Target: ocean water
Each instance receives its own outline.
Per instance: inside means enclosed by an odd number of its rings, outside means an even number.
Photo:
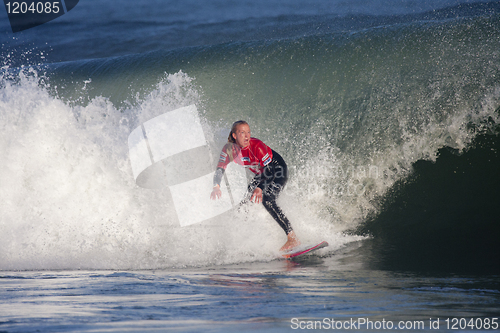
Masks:
[[[159,331],[209,332],[334,330],[345,331],[498,331],[500,323],[500,175],[499,138],[500,103],[500,3],[483,1],[242,1],[234,2],[104,1],[81,1],[70,12],[51,22],[13,34],[5,11],[0,18],[1,69],[0,91],[0,332],[136,332]],[[127,142],[131,131],[155,117],[194,104],[214,162],[233,121],[247,119],[254,134],[282,155],[290,168],[289,182],[279,201],[304,244],[327,240],[330,246],[302,259],[291,261],[281,259],[278,251],[286,236],[259,204],[229,211],[207,222],[181,228],[171,192],[167,186],[145,187],[135,181]],[[186,126],[174,130],[188,133],[194,129]]]

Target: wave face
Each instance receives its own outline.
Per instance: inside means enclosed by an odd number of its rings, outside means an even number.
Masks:
[[[469,158],[475,159],[473,142],[480,135],[492,135],[494,139],[500,115],[495,111],[500,103],[500,14],[494,13],[468,18],[453,18],[387,25],[344,33],[333,33],[297,38],[241,42],[92,60],[84,60],[41,66],[29,69],[3,68],[0,101],[2,137],[0,145],[2,160],[0,199],[2,206],[0,245],[0,269],[99,268],[152,268],[231,263],[274,259],[285,236],[260,206],[250,206],[247,212],[236,211],[220,219],[215,225],[179,228],[168,189],[149,190],[137,187],[134,183],[127,150],[127,138],[130,131],[149,119],[179,107],[196,104],[215,157],[233,121],[244,118],[251,124],[253,136],[260,138],[285,158],[292,174],[280,202],[304,242],[326,238],[332,252],[365,236],[348,235],[347,231],[385,235],[401,205],[389,205],[384,201],[416,174],[432,179]],[[411,202],[422,199],[415,222],[422,234],[427,228],[426,206],[460,212],[461,200],[432,205],[408,183]],[[443,214],[443,219],[435,219],[441,228],[447,230],[459,218],[470,229],[474,219],[461,219],[459,214]],[[452,188],[453,178],[441,185],[428,180],[419,185],[431,194],[443,187]],[[456,161],[441,162],[445,146],[457,153]],[[492,210],[481,218],[497,222],[498,214]],[[489,201],[498,200],[498,191],[484,193]],[[485,143],[485,151],[498,148]],[[397,194],[395,201],[402,200],[405,194]],[[405,233],[395,231],[397,238]]]
[[[447,147],[440,149],[436,162],[420,160],[413,165],[413,171],[409,178],[400,181],[385,195],[380,212],[368,218],[366,222],[359,226],[357,232],[371,234],[372,238],[366,243],[370,251],[368,257],[371,266],[387,269],[410,270],[421,272],[446,272],[484,274],[499,274],[499,267],[494,263],[500,255],[498,240],[500,233],[497,201],[500,196],[500,174],[498,170],[500,159],[498,152],[500,147],[500,137],[498,133],[494,135],[479,135],[469,149],[461,154]]]

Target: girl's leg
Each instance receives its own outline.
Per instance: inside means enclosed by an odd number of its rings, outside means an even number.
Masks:
[[[263,194],[263,204],[265,208],[273,218],[280,226],[285,232],[288,235],[293,229],[290,222],[276,202],[276,197],[267,195],[268,194]]]
[[[287,241],[280,250],[282,251],[290,249],[300,244],[300,242],[296,236],[294,232],[290,222],[276,202],[276,200],[281,191],[283,187],[279,184],[275,183],[271,183],[265,190],[263,194],[263,205],[273,218],[280,226],[284,230],[287,235]]]

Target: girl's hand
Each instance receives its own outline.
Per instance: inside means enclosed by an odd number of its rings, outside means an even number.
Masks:
[[[210,198],[213,200],[219,199],[221,197],[222,193],[219,186],[217,184],[213,189],[212,194],[211,192]]]
[[[261,189],[257,187],[254,191],[251,198],[251,201],[258,204],[262,202],[262,189]]]

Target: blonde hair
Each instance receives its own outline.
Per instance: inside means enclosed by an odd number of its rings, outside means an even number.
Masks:
[[[243,120],[239,120],[239,121],[234,122],[232,126],[231,130],[228,137],[228,142],[232,143],[236,143],[236,141],[233,137],[233,133],[236,133],[237,127],[240,125],[248,125],[248,123],[247,122]]]

